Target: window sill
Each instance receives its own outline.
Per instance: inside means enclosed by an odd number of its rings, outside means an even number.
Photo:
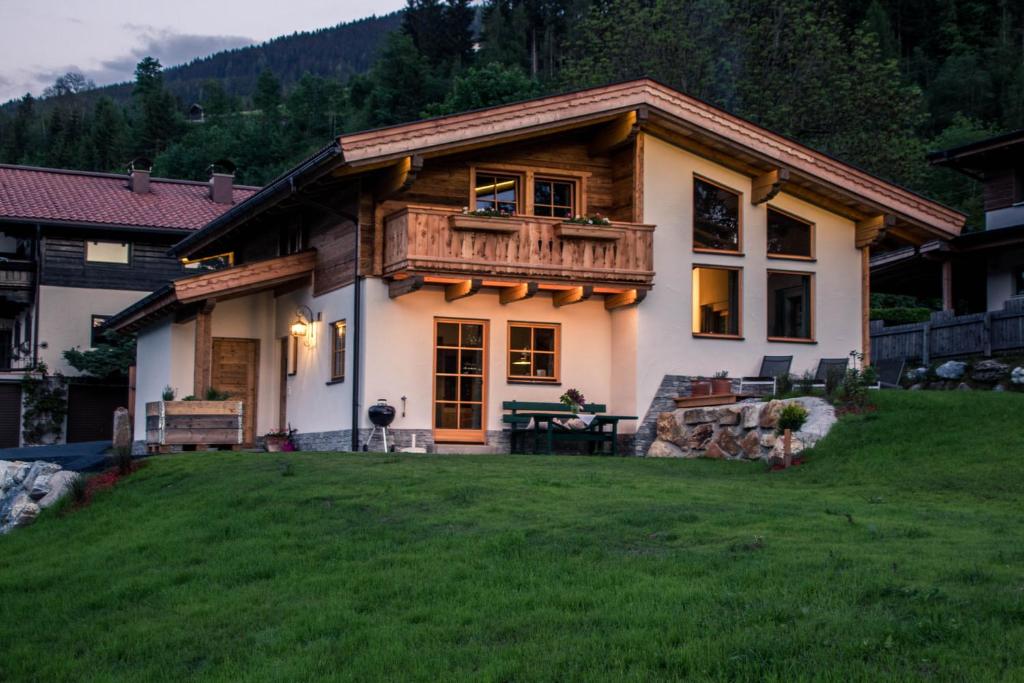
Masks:
[[[697,247],[693,247],[693,253],[714,254],[725,256],[744,257],[745,255],[744,251],[725,250]]]
[[[561,386],[561,383],[559,379],[552,379],[548,380],[542,379],[518,378],[507,378],[507,384],[525,384],[538,385]]]
[[[790,260],[814,263],[818,260],[812,256],[791,255],[785,254],[778,254],[768,253],[766,258],[777,260]]]
[[[339,378],[337,379],[333,379],[326,382],[325,383],[327,386],[344,383],[345,379],[343,378]]]
[[[746,339],[741,335],[718,334],[708,333],[703,333],[693,332],[692,335],[695,338],[701,338],[718,339],[738,341],[743,341]]]
[[[775,337],[769,336],[766,341],[773,343],[786,343],[809,344],[817,344],[816,339],[791,338],[783,337]]]

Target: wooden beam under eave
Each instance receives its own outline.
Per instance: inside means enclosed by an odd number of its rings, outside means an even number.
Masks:
[[[779,168],[767,172],[755,178],[752,183],[751,202],[755,206],[771,200],[781,191],[784,185],[788,182],[790,175],[789,169]]]
[[[619,308],[626,307],[631,305],[638,304],[644,300],[647,294],[647,290],[630,289],[620,293],[606,296],[604,304],[606,309],[610,311]]]
[[[500,292],[499,299],[501,304],[505,305],[528,299],[533,297],[539,289],[538,283],[534,282],[528,282],[510,287],[503,287]]]
[[[392,299],[420,290],[424,284],[424,277],[419,275],[414,275],[401,280],[394,280],[389,283],[389,297]]]
[[[205,398],[207,391],[211,388],[212,378],[212,314],[215,304],[212,300],[202,304],[196,314],[195,320],[194,363],[194,384],[192,394],[201,400]]]
[[[445,298],[447,302],[452,302],[476,294],[482,286],[482,279],[470,279],[458,283],[450,284],[445,287]]]
[[[574,287],[566,290],[554,292],[552,298],[554,307],[560,307],[582,302],[590,299],[593,293],[593,287],[588,285]]]
[[[637,110],[626,112],[602,128],[595,136],[588,148],[588,153],[592,156],[606,154],[615,149],[632,141],[640,130],[640,126],[648,120],[648,107],[639,107]]]
[[[869,247],[878,243],[885,235],[887,230],[895,224],[895,219],[892,215],[886,214],[879,214],[860,221],[856,222],[855,243],[856,247],[861,249]]]
[[[423,157],[419,155],[410,155],[402,158],[392,165],[379,180],[375,189],[375,198],[379,202],[398,194],[411,186],[423,165]]]

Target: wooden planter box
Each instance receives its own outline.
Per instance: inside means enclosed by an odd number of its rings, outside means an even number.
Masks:
[[[244,404],[240,401],[160,401],[146,403],[146,440],[149,447],[161,447],[183,445],[206,446],[215,445],[225,445],[240,446],[244,441]]]
[[[524,224],[523,219],[510,217],[499,217],[477,216],[462,214],[451,214],[448,219],[450,228],[454,230],[467,230],[510,234],[519,232]]]
[[[567,222],[562,222],[555,226],[555,235],[563,239],[586,239],[600,241],[618,241],[625,236],[625,230],[608,225],[597,225]]]

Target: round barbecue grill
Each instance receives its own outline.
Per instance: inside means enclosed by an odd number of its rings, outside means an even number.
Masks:
[[[369,407],[368,412],[369,419],[374,426],[369,437],[362,447],[364,451],[369,450],[369,445],[377,434],[379,429],[383,442],[384,452],[389,452],[387,430],[395,418],[396,412],[395,408],[387,403],[386,399],[378,399],[376,404]]]

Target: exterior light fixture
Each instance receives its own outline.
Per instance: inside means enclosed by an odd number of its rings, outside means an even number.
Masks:
[[[295,320],[291,324],[289,329],[291,336],[303,340],[304,345],[308,348],[315,346],[315,322],[313,314],[309,307],[304,305],[297,308]]]

